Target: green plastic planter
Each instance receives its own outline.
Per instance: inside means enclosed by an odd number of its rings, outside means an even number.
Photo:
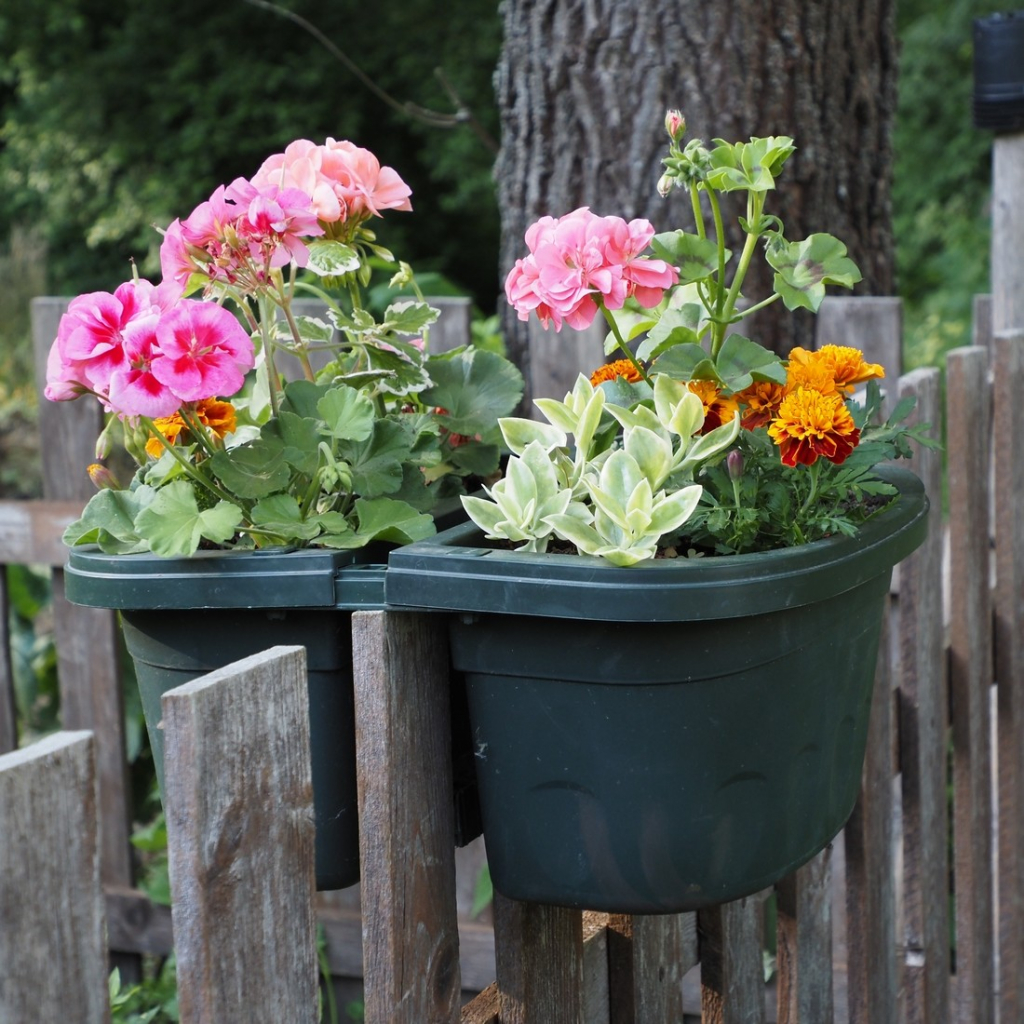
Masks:
[[[625,570],[582,556],[518,554],[490,546],[471,523],[390,553],[385,589],[388,606],[449,610],[453,668],[466,674],[488,859],[494,886],[510,898],[614,912],[653,913],[686,911],[736,899],[770,885],[822,850],[849,818],[859,790],[883,606],[893,566],[918,546],[926,536],[928,503],[918,477],[901,470],[884,471],[900,490],[898,503],[869,520],[855,538],[836,538],[784,551],[720,558],[660,560]]]
[[[340,889],[359,881],[359,865],[350,616],[352,610],[383,607],[384,552],[309,551],[201,552],[189,559],[166,559],[147,554],[107,555],[94,549],[71,548],[64,578],[67,598],[76,604],[120,610],[127,649],[133,658],[161,792],[164,766],[160,700],[166,691],[241,658],[280,644],[305,646],[307,658],[316,839],[316,876],[318,889]],[[378,558],[378,563],[356,562],[356,558]]]

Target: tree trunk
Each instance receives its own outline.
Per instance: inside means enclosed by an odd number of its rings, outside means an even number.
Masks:
[[[890,294],[894,286],[891,218],[892,126],[897,66],[893,0],[779,0],[767,5],[758,0],[632,0],[504,0],[505,41],[496,84],[502,121],[502,147],[496,169],[502,223],[501,278],[526,251],[523,232],[539,215],[562,215],[584,204],[599,214],[649,218],[658,231],[694,225],[688,199],[680,190],[663,200],[655,190],[667,144],[662,122],[667,108],[679,108],[687,121],[687,138],[737,140],[773,134],[793,136],[798,148],[785,167],[778,192],[771,195],[767,210],[782,218],[788,239],[828,230],[845,242],[865,277],[857,294]],[[778,302],[759,315],[748,334],[780,353],[811,342],[813,316],[788,314]],[[530,380],[529,332],[509,308],[503,318],[510,354]],[[770,293],[771,279],[763,272],[748,277],[744,292],[752,302]],[[567,367],[568,380],[589,367]]]

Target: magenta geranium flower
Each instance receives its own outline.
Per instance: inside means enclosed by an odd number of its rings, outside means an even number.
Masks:
[[[58,334],[51,348],[48,359],[45,396],[53,400],[69,400],[88,390],[106,397],[112,375],[126,364],[125,333],[130,325],[159,319],[163,295],[149,281],[130,281],[118,287],[114,293],[96,292],[84,294],[72,300],[58,327]]]
[[[254,366],[254,350],[250,336],[231,312],[216,304],[184,299],[165,314],[155,325],[150,371],[155,379],[175,395],[179,401],[193,402],[218,396],[227,398],[241,389],[245,372]]]
[[[244,179],[237,179],[230,187],[227,196],[244,211],[234,226],[238,236],[248,242],[250,257],[261,264],[267,260],[272,267],[284,266],[294,259],[297,266],[304,267],[308,262],[309,252],[302,238],[324,235],[309,194],[297,188],[281,188],[275,184],[258,187]]]
[[[153,373],[153,363],[159,356],[156,334],[157,318],[132,323],[125,332],[124,344],[125,362],[111,375],[108,401],[111,409],[124,417],[144,416],[152,418],[172,415],[181,404],[180,398]]]

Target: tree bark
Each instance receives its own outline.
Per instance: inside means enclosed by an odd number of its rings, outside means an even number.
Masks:
[[[892,129],[897,67],[893,0],[776,0],[770,5],[757,0],[504,0],[504,50],[496,78],[503,140],[496,170],[502,229],[500,260],[501,279],[525,252],[524,231],[539,215],[561,215],[585,204],[599,214],[649,218],[657,230],[693,227],[688,198],[679,190],[663,200],[655,189],[667,143],[662,123],[666,109],[679,108],[688,122],[687,138],[740,140],[755,135],[790,135],[798,145],[767,208],[782,219],[789,239],[800,239],[816,231],[829,231],[845,242],[865,277],[857,294],[890,294],[893,288],[893,251],[891,219]],[[753,337],[780,353],[811,340],[813,316],[789,314],[777,303],[758,316]],[[510,355],[530,377],[527,327],[507,308],[503,319]],[[748,277],[744,293],[754,302],[770,293],[771,277],[763,273]]]

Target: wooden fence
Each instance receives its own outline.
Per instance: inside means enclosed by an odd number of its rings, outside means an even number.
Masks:
[[[493,939],[495,981],[464,1007],[460,994],[483,939],[458,918],[447,731],[447,656],[441,617],[384,611],[352,615],[361,834],[361,968],[369,1023],[668,1024],[691,1014],[709,1024],[868,1022],[875,1024],[964,1024],[1024,1021],[1024,520],[1017,509],[1024,479],[1024,330],[988,337],[980,314],[975,346],[949,353],[945,386],[948,515],[944,529],[942,456],[923,450],[915,459],[936,510],[928,542],[897,568],[880,654],[862,791],[851,821],[834,845],[776,887],[777,982],[765,987],[762,951],[766,893],[700,913],[646,917],[585,913],[495,898]],[[70,607],[61,597],[59,528],[81,504],[79,475],[55,466],[59,456],[88,463],[96,430],[82,402],[44,409],[46,502],[0,504],[0,563],[42,562],[53,566],[64,733],[16,753],[9,666],[0,664],[0,1020],[105,1020],[104,918],[110,949],[122,955],[169,950],[170,919],[132,887],[115,623],[107,613]],[[165,697],[169,820],[180,997],[184,1022],[315,1020],[314,921],[327,922],[329,950],[338,973],[361,969],[339,951],[355,923],[331,916],[314,900],[302,651],[280,648],[183,686]],[[878,344],[899,350],[899,304],[893,300],[832,300],[820,320],[819,341],[854,341],[874,359]],[[944,411],[938,370],[921,368],[899,379],[898,391],[918,396],[917,420],[938,424]],[[223,751],[241,741],[265,770],[232,773]],[[272,780],[274,815],[245,789],[253,775]],[[40,975],[66,981],[44,1003]],[[39,329],[41,343],[53,338],[52,321]],[[37,322],[56,311],[40,301]]]

